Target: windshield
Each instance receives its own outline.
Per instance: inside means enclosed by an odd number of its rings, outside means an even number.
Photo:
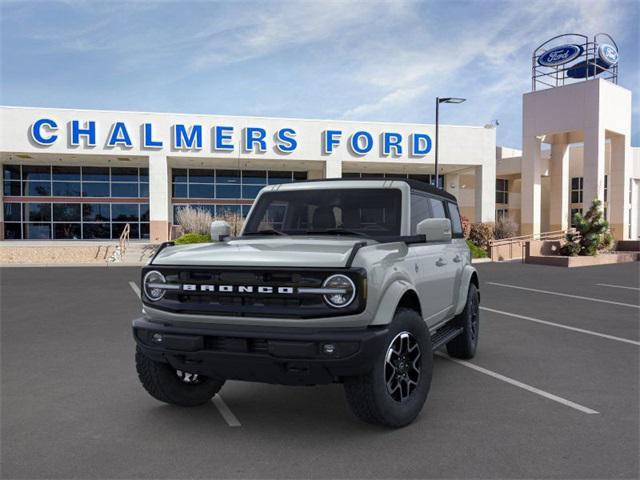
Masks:
[[[275,192],[262,194],[247,221],[243,235],[307,235],[314,234],[337,235],[350,235],[370,237],[387,237],[400,235],[401,209],[401,191],[397,189],[372,188],[374,189],[325,189]]]

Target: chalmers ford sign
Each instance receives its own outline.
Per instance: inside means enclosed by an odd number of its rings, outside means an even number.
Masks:
[[[131,124],[131,122],[115,121],[105,125],[92,120],[72,120],[64,123],[49,117],[35,119],[29,129],[30,140],[37,145],[44,148],[63,142],[72,147],[94,147],[99,144],[107,148],[131,149],[135,147],[148,150],[231,152],[239,147],[243,152],[259,153],[272,152],[278,155],[295,154],[300,142],[296,129],[290,126],[283,126],[271,132],[260,126],[249,126],[242,128],[226,125],[213,125],[174,123],[167,129],[158,128],[154,123]],[[331,155],[342,145],[346,146],[353,155],[362,156],[375,152],[385,156],[409,155],[415,157],[424,157],[433,149],[431,136],[422,132],[402,133],[386,131],[378,135],[364,129],[347,133],[338,128],[319,131],[321,146],[320,155]]]

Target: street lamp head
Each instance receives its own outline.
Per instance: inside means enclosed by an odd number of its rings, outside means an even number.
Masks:
[[[450,103],[457,104],[465,102],[466,100],[465,98],[453,97],[446,97],[444,98],[438,98],[438,103]]]

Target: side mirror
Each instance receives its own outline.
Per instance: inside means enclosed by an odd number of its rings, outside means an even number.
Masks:
[[[427,242],[446,242],[450,241],[452,237],[450,220],[445,218],[430,218],[422,221],[417,224],[416,231],[417,235],[425,235]]]
[[[219,242],[223,241],[230,236],[231,232],[231,226],[226,221],[216,220],[211,223],[210,234],[211,232],[211,238],[213,242]]]

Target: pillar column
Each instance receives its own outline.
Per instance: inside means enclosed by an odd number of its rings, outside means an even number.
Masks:
[[[590,207],[593,200],[597,198],[602,202],[604,201],[605,150],[605,133],[604,129],[598,126],[584,130],[583,182],[583,212],[586,212]]]
[[[550,176],[551,188],[550,197],[549,228],[551,231],[564,230],[568,229],[569,203],[569,151],[566,134],[557,136],[560,137],[552,145],[550,163]]]
[[[541,159],[541,139],[532,135],[523,137],[522,177],[521,210],[521,235],[540,234],[541,210],[541,173],[542,168]]]
[[[483,165],[475,166],[475,188],[474,192],[475,222],[491,222],[495,221],[496,172],[495,158],[487,160]]]
[[[611,140],[611,150],[610,169],[608,181],[608,207],[610,223],[610,229],[612,234],[616,240],[630,239],[629,224],[629,215],[630,205],[629,201],[630,193],[630,182],[632,163],[632,154],[629,137],[628,135],[614,135]]]
[[[338,178],[342,178],[342,161],[338,159],[328,158],[325,162],[325,179]]]
[[[170,198],[170,174],[167,156],[161,153],[149,154],[149,195],[150,217],[150,241],[155,243],[169,240]]]

